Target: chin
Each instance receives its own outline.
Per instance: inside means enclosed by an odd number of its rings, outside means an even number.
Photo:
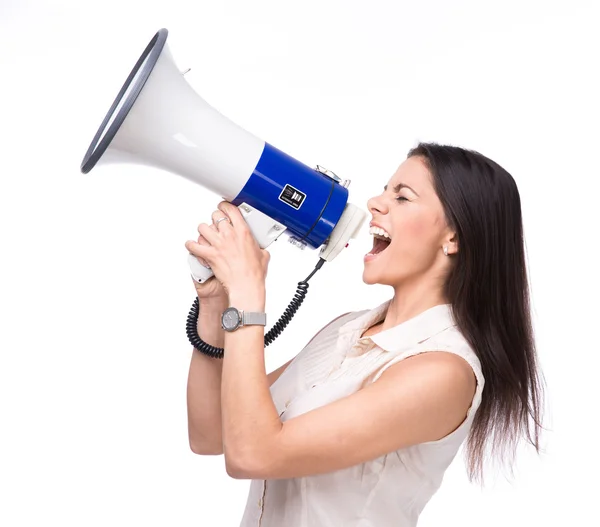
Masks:
[[[393,277],[391,277],[383,271],[370,268],[364,268],[362,276],[363,283],[370,285],[374,285],[376,284],[393,287],[395,282],[402,280],[399,278],[395,281],[392,280]]]
[[[365,284],[370,285],[379,284],[380,282],[376,279],[378,278],[377,273],[373,273],[372,271],[367,271],[366,268],[363,272],[362,279]]]

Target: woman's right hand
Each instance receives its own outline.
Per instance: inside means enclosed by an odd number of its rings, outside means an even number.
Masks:
[[[196,290],[199,301],[217,299],[226,301],[228,297],[221,283],[213,276],[208,279],[208,280],[201,284],[197,282],[192,278],[193,283]]]
[[[213,275],[208,280],[201,284],[192,279],[194,285],[200,302],[204,300],[221,300],[227,303],[227,294],[221,283]],[[210,245],[206,239],[201,234],[198,238],[198,244],[208,246]],[[217,231],[215,223],[214,212],[213,215],[213,222],[210,226],[211,229]],[[196,257],[202,265],[206,266],[208,264],[201,258],[196,256]]]

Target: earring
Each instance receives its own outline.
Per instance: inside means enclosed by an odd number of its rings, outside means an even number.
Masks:
[[[448,256],[448,246],[444,246],[443,248],[443,252],[445,256]]]

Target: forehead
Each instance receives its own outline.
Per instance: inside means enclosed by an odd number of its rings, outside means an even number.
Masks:
[[[391,187],[400,183],[403,183],[413,188],[420,195],[429,191],[433,192],[433,182],[429,171],[424,160],[417,156],[413,156],[405,160],[399,167],[395,173],[388,182],[388,186]]]

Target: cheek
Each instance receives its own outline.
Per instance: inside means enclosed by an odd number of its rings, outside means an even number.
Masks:
[[[407,233],[410,238],[417,239],[423,239],[423,237],[428,235],[429,230],[421,218],[412,218],[405,226]]]
[[[411,257],[427,256],[431,253],[438,231],[437,222],[428,215],[416,213],[404,217],[402,222],[397,231],[399,235],[398,249],[404,253],[408,253]]]
[[[399,229],[400,236],[400,240],[413,244],[416,242],[421,242],[430,236],[431,227],[428,223],[425,218],[418,214],[414,214],[405,218]],[[405,247],[406,244],[402,243]]]

